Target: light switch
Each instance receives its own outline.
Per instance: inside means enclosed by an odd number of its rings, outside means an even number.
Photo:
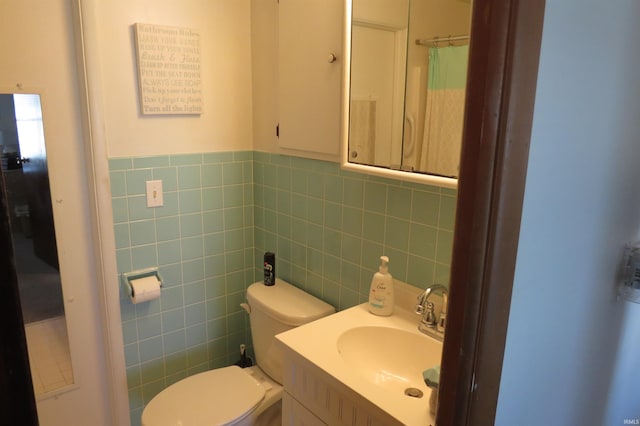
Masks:
[[[163,206],[162,180],[151,180],[146,182],[147,203],[147,207],[156,207]]]

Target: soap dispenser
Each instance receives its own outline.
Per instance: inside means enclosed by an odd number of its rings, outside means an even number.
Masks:
[[[379,271],[374,274],[370,287],[369,304],[369,311],[373,314],[381,316],[389,316],[393,313],[394,297],[394,292],[392,276],[388,271],[389,258],[386,256],[380,256],[381,263],[379,267]]]

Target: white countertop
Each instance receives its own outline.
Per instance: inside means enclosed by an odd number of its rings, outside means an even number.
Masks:
[[[434,419],[429,413],[429,398],[431,391],[420,379],[418,387],[425,393],[421,399],[406,396],[403,392],[391,391],[374,383],[356,372],[347,364],[338,351],[337,342],[340,335],[346,331],[358,327],[365,326],[397,328],[421,336],[434,342],[434,353],[424,353],[425,369],[440,364],[442,347],[441,343],[419,332],[417,328],[420,317],[411,312],[396,308],[392,316],[380,317],[369,313],[367,303],[365,303],[282,333],[276,336],[279,341],[336,379],[374,404],[405,425],[424,425],[434,424]],[[363,359],[368,354],[362,353]],[[422,353],[416,356],[423,357]]]

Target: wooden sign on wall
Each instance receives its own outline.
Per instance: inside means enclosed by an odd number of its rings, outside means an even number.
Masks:
[[[200,60],[200,33],[196,30],[175,27],[136,23],[134,27],[137,53],[138,77],[141,111],[145,115],[194,114],[202,114],[202,107],[201,67]]]

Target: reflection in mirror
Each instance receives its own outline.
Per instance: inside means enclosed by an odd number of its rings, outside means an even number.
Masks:
[[[351,47],[351,89],[349,139],[351,160],[356,163],[394,168],[401,166],[403,113],[409,9],[409,0],[388,0],[374,3],[370,0],[353,0]]]
[[[54,227],[40,98],[38,94],[0,94],[0,145],[2,172],[5,180],[9,209],[10,224],[15,256],[15,262],[31,371],[35,394],[39,397],[74,383],[68,340]]]
[[[406,179],[455,188],[457,181],[462,134],[471,10],[470,0],[353,0],[348,7],[350,19],[345,28],[351,60],[347,68],[346,91],[347,127],[343,162],[345,167],[377,174],[386,173],[370,168],[349,167],[349,164],[368,165],[389,169],[418,172],[402,174]]]

